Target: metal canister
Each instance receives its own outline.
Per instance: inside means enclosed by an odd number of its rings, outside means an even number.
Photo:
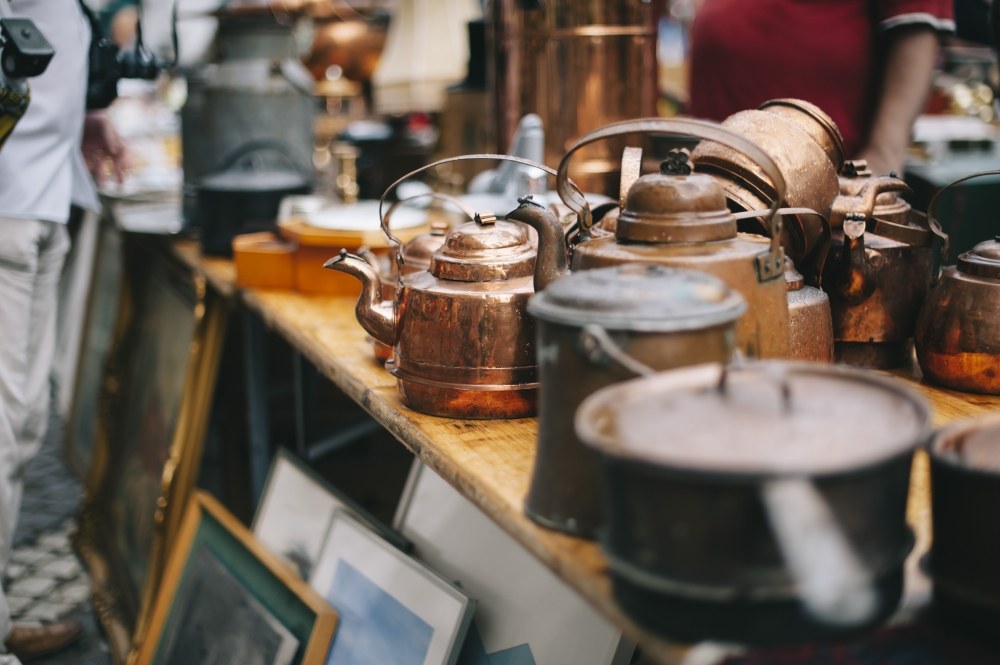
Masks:
[[[822,289],[806,285],[804,278],[795,268],[790,259],[786,257],[785,281],[788,291],[787,296],[789,315],[789,358],[796,360],[823,362],[832,362],[834,357],[834,345],[831,307],[829,297]]]
[[[537,450],[530,490],[525,503],[525,513],[539,524],[584,537],[593,537],[601,522],[601,499],[596,456],[581,444],[572,427],[575,409],[586,396],[603,387],[635,376],[631,371],[596,351],[581,333],[586,326],[600,326],[627,357],[658,370],[700,362],[725,361],[733,351],[736,320],[746,311],[746,303],[740,294],[715,277],[701,272],[646,264],[627,264],[574,273],[555,281],[529,299],[528,312],[535,318],[540,382]]]

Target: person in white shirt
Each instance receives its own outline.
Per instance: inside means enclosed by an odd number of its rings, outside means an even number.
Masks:
[[[81,152],[86,112],[85,106],[90,28],[76,0],[10,0],[12,15],[32,19],[56,52],[43,75],[29,79],[31,103],[0,151],[0,572],[7,566],[20,505],[22,486],[21,475],[25,463],[38,451],[46,431],[49,415],[49,378],[55,353],[57,290],[64,259],[71,245],[66,226],[73,205],[96,211],[99,202]],[[65,621],[39,626],[12,625],[6,598],[0,591],[0,665],[8,665],[61,648],[83,634],[79,621]],[[107,138],[98,115],[90,119],[97,145]]]

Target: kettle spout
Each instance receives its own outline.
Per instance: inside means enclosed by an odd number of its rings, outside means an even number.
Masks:
[[[868,299],[874,291],[876,286],[875,269],[869,260],[864,242],[865,217],[858,213],[849,213],[843,222],[844,238],[844,250],[835,286],[839,296],[849,304],[856,305]]]
[[[505,219],[522,222],[535,229],[538,235],[538,250],[534,272],[534,291],[538,292],[544,289],[547,284],[569,272],[567,244],[561,222],[555,214],[543,206],[533,201],[531,196],[518,198],[519,207],[508,213]]]
[[[366,260],[341,249],[339,255],[330,259],[324,263],[323,267],[353,275],[362,282],[362,292],[356,307],[356,316],[362,327],[378,341],[391,347],[395,344],[397,329],[393,301],[382,301],[382,281],[376,269]]]

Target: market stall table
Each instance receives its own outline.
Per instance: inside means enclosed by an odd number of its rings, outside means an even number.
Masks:
[[[463,420],[426,416],[401,405],[392,376],[374,360],[371,345],[354,317],[356,298],[306,295],[288,291],[239,288],[235,283],[235,268],[229,260],[202,256],[195,242],[182,240],[169,244],[175,254],[223,294],[233,294],[314,365],[343,392],[359,404],[424,463],[444,478],[616,625],[652,659],[663,664],[681,663],[691,648],[653,636],[627,617],[614,601],[606,561],[597,544],[540,527],[523,515],[523,501],[528,489],[535,451],[536,419],[496,420]],[[916,532],[917,544],[907,563],[907,585],[902,610],[926,604],[929,598],[929,581],[918,569],[918,559],[930,546],[929,481],[925,454],[916,455],[908,516]],[[894,373],[929,399],[934,411],[935,426],[996,411],[1000,406],[1000,397],[967,394],[939,389],[920,382],[914,371],[905,370]]]

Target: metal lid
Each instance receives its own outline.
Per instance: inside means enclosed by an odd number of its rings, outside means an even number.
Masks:
[[[846,152],[845,142],[839,129],[831,117],[816,105],[801,99],[782,98],[770,100],[760,105],[757,109],[784,117],[804,130],[821,147],[838,171],[843,163]]]
[[[957,262],[957,269],[965,274],[994,279],[1000,279],[1000,235],[993,239],[979,243],[970,250],[960,255]]]
[[[672,151],[661,165],[660,172],[639,177],[629,189],[625,205],[618,218],[616,233],[618,240],[628,242],[664,243],[677,242],[703,242],[735,238],[737,233],[737,222],[728,209],[724,190],[716,179],[710,175],[693,173],[687,150]]]
[[[469,282],[484,281],[496,281],[531,276],[534,270],[536,251],[535,245],[531,242],[527,226],[520,223],[496,220],[496,216],[476,213],[475,221],[462,224],[452,230],[445,238],[443,245],[432,254],[430,271],[434,276],[443,279]]]
[[[784,277],[786,284],[786,290],[790,292],[801,290],[805,285],[804,277],[796,268],[792,259],[786,255],[784,263]]]
[[[849,368],[804,362],[762,361],[725,369],[715,363],[667,371],[601,389],[586,399],[576,413],[576,432],[585,444],[609,457],[677,470],[747,477],[840,473],[882,462],[910,452],[930,438],[932,414],[924,398],[896,380]]]
[[[250,192],[288,191],[308,187],[308,182],[302,175],[294,171],[269,169],[269,170],[231,169],[203,177],[199,185],[202,190],[239,193]]]
[[[698,271],[645,264],[633,263],[606,268],[579,271],[557,280],[529,299],[527,311],[539,319],[575,326],[593,323],[611,330],[627,330],[649,332],[670,332],[702,329],[733,322],[745,312],[746,304],[742,296],[718,278]]]
[[[433,254],[444,244],[449,225],[442,221],[437,220],[432,222],[430,231],[416,236],[402,247],[403,263],[412,268],[422,270],[429,268]]]

